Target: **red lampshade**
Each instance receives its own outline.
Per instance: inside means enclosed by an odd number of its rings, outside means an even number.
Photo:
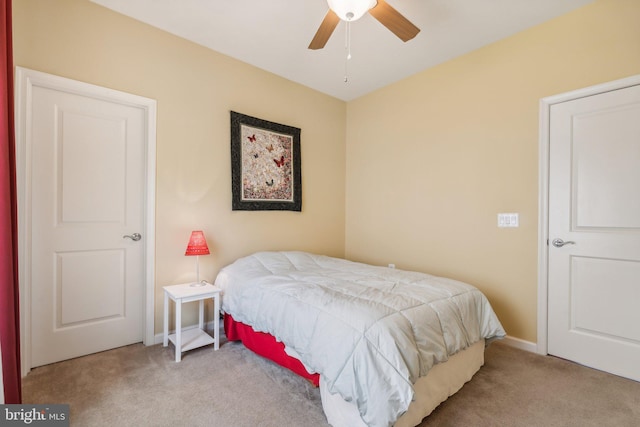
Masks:
[[[203,231],[192,231],[188,245],[185,254],[186,256],[199,255],[206,255],[210,254],[210,253]]]

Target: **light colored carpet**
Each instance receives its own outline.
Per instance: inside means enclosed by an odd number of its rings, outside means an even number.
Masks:
[[[115,426],[153,426],[278,427],[282,426],[327,427],[327,423],[322,410],[319,391],[302,378],[250,352],[241,343],[223,343],[218,352],[206,347],[185,353],[181,363],[174,363],[173,347],[133,345],[34,369],[23,381],[23,399],[25,403],[70,403],[71,425],[80,427]],[[464,426],[619,427],[640,425],[640,383],[613,376],[552,357],[545,357],[514,349],[498,342],[487,348],[485,365],[463,389],[441,405],[420,426]]]

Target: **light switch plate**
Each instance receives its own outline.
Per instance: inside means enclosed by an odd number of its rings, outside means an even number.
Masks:
[[[498,228],[508,228],[519,227],[519,213],[498,213]]]

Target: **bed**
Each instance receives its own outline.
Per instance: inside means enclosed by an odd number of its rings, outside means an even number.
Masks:
[[[250,349],[279,363],[310,379],[317,378],[326,419],[334,427],[371,426],[415,426],[438,405],[470,379],[483,363],[485,344],[506,334],[485,296],[473,286],[457,281],[425,274],[369,265],[305,252],[284,252],[259,252],[239,259],[221,270],[214,283],[222,289],[222,310],[225,316],[225,331],[229,339],[241,339]],[[265,342],[251,343],[241,335],[261,338]]]

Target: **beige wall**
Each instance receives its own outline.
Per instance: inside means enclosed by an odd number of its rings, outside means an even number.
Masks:
[[[338,256],[344,256],[345,153],[346,104],[342,102],[123,16],[84,0],[14,0],[14,52],[16,65],[128,92],[157,100],[156,295],[156,333],[162,329],[162,286],[195,279],[195,259],[183,255],[191,230],[203,228],[213,255],[200,257],[201,277],[213,280],[219,268],[236,258],[257,250],[293,248]],[[301,128],[303,212],[235,212],[231,210],[229,110]],[[190,312],[185,321],[194,322],[195,312]]]
[[[349,103],[347,110],[347,166],[346,257],[384,265],[394,263],[400,268],[413,269],[456,278],[475,284],[485,292],[511,336],[535,342],[537,315],[538,119],[539,100],[544,97],[640,73],[640,0],[601,0],[561,17],[426,71]],[[519,212],[521,225],[516,229],[497,229],[498,212]]]
[[[156,331],[161,330],[161,286],[194,279],[194,259],[182,256],[191,229],[204,228],[214,255],[201,258],[201,276],[212,279],[220,267],[239,256],[261,249],[300,249],[449,276],[475,284],[487,294],[510,335],[531,341],[536,341],[538,149],[538,110],[539,98],[640,73],[640,3],[636,0],[602,0],[569,14],[419,74],[347,104],[117,14],[85,0],[14,0],[14,50],[15,64],[152,98],[158,100],[157,174]],[[231,212],[229,137],[229,109],[302,129],[303,212]],[[497,212],[520,212],[521,228],[496,229]]]

